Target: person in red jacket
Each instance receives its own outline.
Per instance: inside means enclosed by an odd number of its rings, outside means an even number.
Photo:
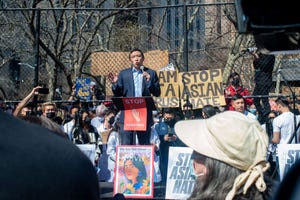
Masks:
[[[229,82],[230,82],[229,86],[225,88],[224,94],[226,99],[226,110],[234,110],[234,109],[231,104],[231,97],[238,93],[244,97],[246,96],[250,96],[250,93],[248,89],[244,87],[243,86],[241,82],[240,75],[236,72],[234,72],[230,74],[229,78]],[[245,103],[247,107],[253,104],[253,99],[251,98],[244,98]]]

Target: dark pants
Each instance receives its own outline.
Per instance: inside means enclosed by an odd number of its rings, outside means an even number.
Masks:
[[[260,123],[265,123],[267,118],[268,113],[272,110],[271,109],[269,102],[269,98],[267,96],[269,95],[269,92],[271,88],[271,83],[267,83],[263,84],[259,83],[256,83],[253,93],[253,95],[262,95],[267,97],[264,97],[254,97],[254,104],[256,108],[259,115],[259,119]]]
[[[138,144],[141,145],[150,145],[150,139],[151,131],[151,127],[148,127],[146,131],[128,131],[124,130],[124,124],[120,124],[120,130],[121,144],[124,145],[135,145],[137,144],[135,136],[136,137],[137,135],[138,140]]]
[[[167,175],[168,164],[169,148],[171,146],[171,142],[165,141],[163,135],[159,135],[160,141],[160,168],[162,179],[162,184],[164,184],[166,183]]]

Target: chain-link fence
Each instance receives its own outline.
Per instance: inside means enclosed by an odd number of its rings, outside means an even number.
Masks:
[[[194,71],[212,69],[222,69],[224,86],[228,84],[227,79],[230,73],[236,70],[241,76],[243,85],[253,94],[255,84],[254,80],[256,71],[253,65],[254,58],[251,52],[251,47],[255,47],[255,43],[251,35],[241,35],[237,33],[236,24],[235,7],[233,3],[202,4],[183,4],[167,1],[142,1],[138,3],[131,1],[122,2],[104,1],[98,4],[91,1],[79,5],[75,2],[68,5],[40,4],[38,8],[3,9],[0,11],[1,27],[0,40],[1,38],[0,95],[8,101],[17,101],[25,97],[36,84],[43,84],[50,88],[49,99],[56,99],[58,95],[67,100],[76,77],[90,77],[96,82],[101,95],[110,95],[110,87],[105,78],[108,72],[117,72],[121,69],[129,66],[128,57],[128,52],[135,47],[142,49],[146,54],[145,64],[149,67],[157,70],[171,63],[178,71]],[[259,82],[271,81],[271,88],[269,92],[255,93],[256,96],[271,94],[275,96],[282,93],[289,95],[293,92],[298,95],[298,75],[299,55],[278,55],[275,58],[274,68],[271,72],[271,80],[261,78]],[[282,73],[277,73],[278,69]]]

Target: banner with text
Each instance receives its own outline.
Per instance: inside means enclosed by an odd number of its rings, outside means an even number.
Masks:
[[[191,194],[194,188],[195,181],[193,177],[191,175],[190,166],[190,162],[193,162],[190,158],[193,151],[191,148],[187,147],[170,147],[169,149],[169,153],[168,168],[167,175],[166,194],[165,198],[168,199],[187,199]]]
[[[180,105],[179,93],[178,76],[178,72],[174,70],[170,70],[166,71],[157,71],[158,77],[159,77],[161,93],[160,97],[154,97],[154,99],[158,108],[171,107],[179,107]]]
[[[300,144],[279,144],[277,145],[278,151],[279,169],[280,175],[280,180],[284,180],[283,179],[286,174],[296,161],[296,160],[300,159]]]
[[[95,161],[96,149],[95,144],[77,144],[76,146],[88,157],[93,164],[94,166]]]
[[[179,82],[181,98],[181,105],[185,104],[186,95],[188,95],[190,101],[193,106],[193,109],[197,109],[201,108],[205,105],[222,106],[226,104],[225,101],[224,92],[222,82],[222,69],[211,69],[209,70],[195,71],[185,72],[181,72],[179,76]]]

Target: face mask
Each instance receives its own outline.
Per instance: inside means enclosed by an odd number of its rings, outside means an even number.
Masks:
[[[50,119],[51,119],[55,117],[55,112],[48,112],[50,113],[46,113],[46,117]]]
[[[191,119],[192,114],[191,110],[186,110],[184,113],[185,118],[189,119],[190,117]]]
[[[173,119],[169,119],[171,120],[165,120],[164,122],[171,127],[173,127],[175,124],[175,120]]]
[[[42,115],[42,111],[36,111],[36,115],[39,116],[41,116]]]
[[[237,86],[239,85],[240,81],[239,79],[233,79],[232,81],[232,85]]]
[[[26,116],[29,116],[33,113],[31,111],[27,111],[26,114]]]
[[[273,117],[272,117],[268,119],[269,124],[272,124],[274,119]]]
[[[111,117],[108,121],[110,125],[113,125],[115,121],[114,117]]]
[[[189,166],[190,164],[190,176],[194,178],[195,180],[199,178],[197,177],[204,176],[204,173],[200,173],[196,174],[194,170],[193,163],[194,162],[191,158],[190,162]]]
[[[256,109],[249,109],[249,110],[252,114],[256,115]]]
[[[84,120],[85,125],[86,124],[90,124],[91,120],[89,117],[86,117]]]

